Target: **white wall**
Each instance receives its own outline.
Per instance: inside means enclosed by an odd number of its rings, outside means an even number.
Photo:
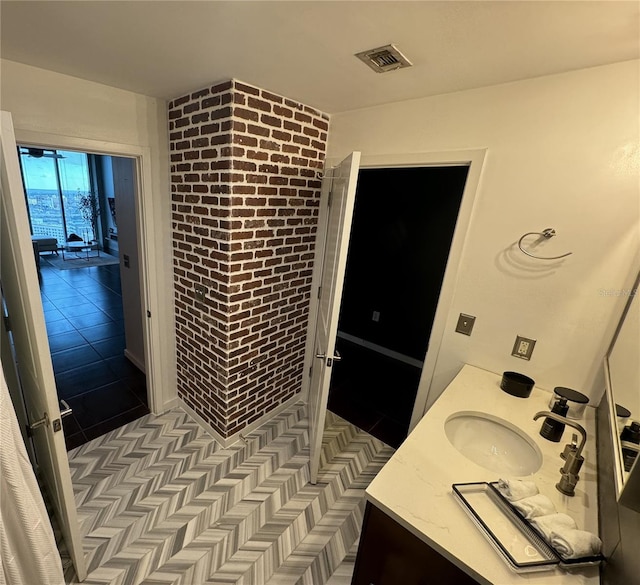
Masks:
[[[168,183],[168,141],[165,101],[9,61],[1,60],[0,65],[0,107],[12,113],[17,141],[52,141],[51,145],[90,143],[102,152],[109,152],[115,145],[125,150],[145,152],[142,156],[146,214],[152,218],[155,230],[148,233],[146,245],[155,261],[151,269],[155,279],[148,283],[152,299],[155,336],[158,340],[159,352],[155,357],[157,381],[161,386],[155,409],[162,410],[176,397],[175,347],[171,235],[171,204]],[[115,153],[127,154],[119,150]]]
[[[427,403],[432,402],[465,362],[499,373],[512,369],[532,376],[540,387],[569,386],[590,395],[596,403],[603,392],[602,360],[626,299],[615,292],[630,287],[639,262],[633,258],[640,245],[639,119],[639,63],[634,61],[474,90],[332,115],[328,156],[335,160],[357,149],[366,156],[484,148],[488,149],[461,261],[457,268],[457,281]],[[572,251],[573,255],[560,262],[533,261],[515,249],[515,243],[523,233],[549,227],[555,228],[558,235],[537,249],[540,254],[551,255]],[[538,340],[530,363],[510,356],[516,334]],[[477,316],[472,337],[453,332],[459,312]]]
[[[136,209],[135,164],[133,159],[122,157],[112,157],[112,178],[115,194],[116,215],[119,227],[118,248],[119,252],[121,285],[126,343],[125,354],[134,364],[144,372],[144,343],[140,280],[140,263],[137,244]]]

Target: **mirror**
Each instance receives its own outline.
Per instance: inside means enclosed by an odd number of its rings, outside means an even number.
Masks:
[[[613,442],[615,451],[614,456],[614,465],[618,498],[623,505],[640,511],[640,494],[638,489],[633,488],[640,480],[640,468],[638,450],[639,445],[635,443],[634,430],[631,425],[635,421],[640,423],[640,301],[639,297],[640,275],[639,275],[630,291],[620,291],[629,296],[627,303],[608,353],[604,360],[606,387],[610,409],[610,417],[611,427],[614,432]]]

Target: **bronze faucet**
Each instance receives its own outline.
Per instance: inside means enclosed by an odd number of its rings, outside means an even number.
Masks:
[[[546,417],[576,429],[581,434],[581,440],[580,444],[576,446],[575,441],[567,445],[561,455],[565,460],[564,466],[560,469],[561,477],[560,481],[556,484],[556,488],[562,493],[568,496],[575,496],[575,487],[579,479],[579,471],[585,459],[581,454],[587,439],[586,431],[582,426],[567,418],[552,412],[542,411],[535,414],[533,419],[536,420],[542,417]]]

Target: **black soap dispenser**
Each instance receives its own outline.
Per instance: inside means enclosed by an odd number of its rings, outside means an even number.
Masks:
[[[540,431],[540,435],[546,439],[553,442],[558,442],[560,441],[565,428],[565,424],[547,417],[543,422]],[[560,398],[554,405],[551,411],[552,412],[561,416],[566,416],[568,409],[567,398]]]

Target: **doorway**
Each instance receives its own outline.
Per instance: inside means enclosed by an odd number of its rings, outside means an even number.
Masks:
[[[149,413],[146,382],[136,225],[136,159],[101,155],[59,149],[20,146],[18,150],[32,236],[42,244],[42,238],[55,239],[58,244],[37,251],[40,290],[58,396],[73,411],[62,420],[66,446],[70,450]]]
[[[407,436],[459,212],[469,171],[469,164],[450,166],[434,166],[361,169],[359,173],[336,346],[342,359],[334,364],[327,408],[393,447],[398,447]]]

